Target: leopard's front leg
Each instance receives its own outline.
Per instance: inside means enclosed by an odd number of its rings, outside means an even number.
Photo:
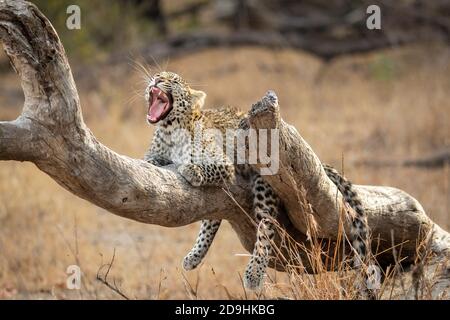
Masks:
[[[188,164],[183,164],[178,167],[178,172],[192,185],[197,187],[199,186],[212,185],[218,186],[234,181],[234,165],[210,164],[194,164],[190,163]]]
[[[174,162],[171,160],[168,152],[169,148],[164,135],[159,127],[155,132],[152,142],[149,149],[144,156],[144,161],[148,162],[154,165],[159,167],[168,165]]]
[[[207,185],[223,185],[224,182],[230,182],[234,177],[234,166],[229,165],[207,164],[201,164],[199,165],[190,163],[188,164],[183,164],[178,167],[178,172],[192,185],[197,187]],[[221,220],[202,220],[202,222],[198,236],[195,244],[191,250],[186,256],[183,261],[183,268],[186,270],[191,270],[196,268],[201,262],[207,253],[216,233],[220,226]]]

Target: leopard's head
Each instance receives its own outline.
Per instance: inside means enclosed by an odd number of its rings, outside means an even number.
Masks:
[[[145,98],[148,103],[147,121],[152,124],[157,123],[161,121],[172,122],[178,118],[189,116],[195,108],[202,108],[206,95],[204,92],[191,89],[185,80],[177,74],[172,72],[164,71],[151,76],[145,92]]]

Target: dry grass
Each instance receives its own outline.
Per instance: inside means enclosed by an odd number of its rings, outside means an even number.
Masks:
[[[284,119],[293,124],[310,144],[322,160],[340,167],[341,157],[345,156],[345,174],[358,184],[390,185],[406,190],[420,201],[429,215],[446,230],[450,229],[450,168],[430,170],[411,168],[366,168],[353,165],[354,159],[415,157],[440,147],[450,145],[450,51],[447,47],[427,46],[392,50],[361,56],[343,58],[326,65],[309,55],[288,50],[274,51],[252,48],[208,50],[168,62],[167,68],[179,72],[197,88],[208,92],[207,105],[233,104],[246,109],[268,89],[274,89],[279,96]],[[149,299],[199,298],[258,298],[283,296],[312,299],[351,298],[352,294],[345,285],[346,274],[336,273],[308,276],[291,272],[291,276],[270,270],[268,283],[263,294],[244,292],[240,278],[249,257],[234,255],[245,251],[227,223],[222,227],[205,261],[198,270],[187,273],[181,270],[181,261],[192,245],[197,232],[198,224],[175,229],[146,225],[114,216],[70,194],[29,163],[5,162],[0,164],[0,298],[121,298],[95,279],[99,267],[110,261],[115,248],[115,261],[109,275],[129,298]],[[141,157],[148,145],[152,132],[145,122],[143,101],[137,94],[143,87],[140,73],[125,65],[98,70],[95,77],[87,78],[80,69],[79,86],[85,120],[99,140],[116,151],[135,157]],[[0,81],[0,120],[12,119],[20,113],[20,89],[15,74],[2,74]],[[77,263],[83,271],[83,288],[79,291],[65,291],[66,267]]]

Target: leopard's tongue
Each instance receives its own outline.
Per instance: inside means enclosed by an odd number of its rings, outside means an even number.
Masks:
[[[155,123],[159,121],[164,115],[168,107],[169,102],[168,101],[164,101],[156,97],[155,97],[151,103],[149,107],[147,118],[151,123]]]

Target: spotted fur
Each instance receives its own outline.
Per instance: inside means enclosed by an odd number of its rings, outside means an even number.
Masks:
[[[197,141],[191,139],[195,129],[205,130],[211,128],[218,129],[223,133],[228,129],[237,129],[245,114],[231,107],[226,107],[214,110],[202,110],[206,94],[200,91],[194,90],[177,74],[169,72],[161,72],[150,79],[145,96],[148,102],[151,88],[156,87],[172,97],[172,109],[166,117],[159,121],[149,150],[143,159],[155,165],[160,166],[175,164],[179,173],[193,186],[220,185],[233,182],[235,175],[241,175],[252,180],[253,206],[253,213],[257,228],[256,241],[252,255],[244,274],[244,285],[250,289],[257,289],[261,287],[272,252],[271,242],[275,234],[275,229],[271,220],[277,217],[279,210],[280,200],[271,187],[260,175],[249,166],[243,165],[234,165],[233,159],[229,159],[222,153],[214,153],[214,139]],[[358,255],[363,258],[366,251],[367,222],[360,202],[350,183],[329,166],[324,166],[325,171],[337,186],[347,202],[353,207],[357,214],[352,224],[353,245]],[[183,268],[188,271],[197,267],[205,256],[220,226],[220,220],[203,220],[200,229],[196,242],[192,249],[183,260]],[[209,150],[208,154],[214,160],[209,163],[199,163],[198,155],[203,154],[205,149]],[[187,130],[191,135],[181,135],[179,129]]]

